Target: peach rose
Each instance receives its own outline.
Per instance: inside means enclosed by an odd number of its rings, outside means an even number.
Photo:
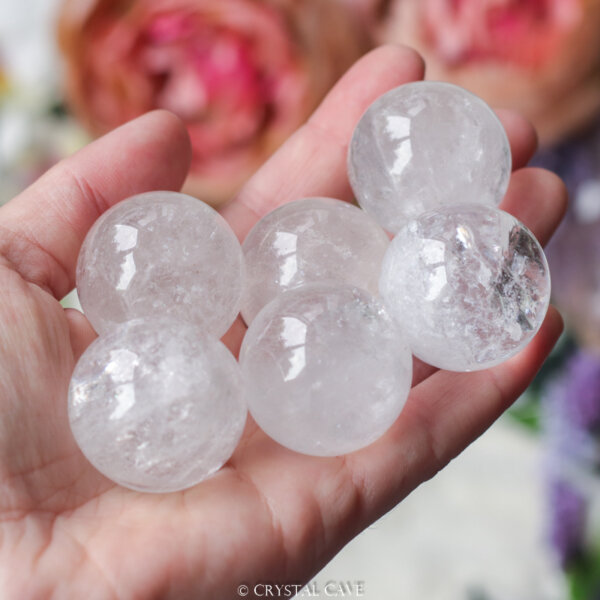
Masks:
[[[442,61],[449,65],[478,61],[494,60],[529,66],[539,66],[555,57],[560,50],[565,36],[581,21],[582,9],[580,0],[430,0],[423,3],[422,22],[425,39]]]
[[[67,95],[75,112],[94,134],[101,134],[138,115],[154,108],[165,108],[179,115],[186,122],[193,146],[193,163],[186,190],[214,203],[229,198],[254,171],[307,117],[334,82],[366,49],[366,40],[348,10],[329,0],[66,0],[59,21],[59,39],[67,64]]]
[[[535,123],[543,143],[550,144],[587,125],[600,108],[600,0],[392,0],[378,5],[379,10],[386,8],[377,25],[376,38],[380,43],[393,41],[406,43],[415,47],[423,54],[428,64],[427,77],[456,83],[470,89],[493,105],[517,109]],[[370,6],[373,0],[354,0]]]

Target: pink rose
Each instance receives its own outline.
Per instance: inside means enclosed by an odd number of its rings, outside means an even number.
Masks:
[[[426,39],[440,58],[448,64],[458,64],[471,61],[499,60],[525,65],[539,65],[551,59],[560,51],[563,38],[581,22],[582,8],[580,0],[430,0],[423,2],[422,23]]]
[[[68,0],[64,4],[59,27],[60,40],[67,64],[67,93],[74,110],[94,134],[103,133],[140,114],[155,108],[165,108],[177,114],[186,122],[193,146],[193,165],[186,189],[209,201],[218,202],[231,196],[265,159],[303,122],[333,83],[366,48],[365,37],[358,32],[352,15],[330,0]]]
[[[456,83],[473,91],[494,106],[517,109],[530,119],[538,130],[542,143],[550,144],[587,125],[600,110],[600,0],[392,0],[385,4],[386,11],[376,17],[375,34],[378,42],[402,42],[413,46],[422,53],[427,62],[427,77]],[[373,0],[354,0],[369,5]]]

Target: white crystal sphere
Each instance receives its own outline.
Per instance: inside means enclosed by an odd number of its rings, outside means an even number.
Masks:
[[[240,355],[240,362],[247,387],[246,393],[250,412],[260,427],[277,442],[297,452],[320,456],[334,456],[354,451],[372,443],[388,429],[399,415],[407,397],[411,383],[412,357],[396,326],[379,301],[363,290],[352,286],[327,284],[310,284],[281,294],[265,307],[255,318],[245,336]]]
[[[397,87],[378,98],[365,112],[354,131],[349,149],[348,168],[350,182],[360,206],[374,217],[386,230],[395,233],[410,219],[425,211],[449,204],[470,203],[498,205],[505,194],[511,171],[511,153],[505,130],[495,114],[484,101],[462,88],[448,83],[419,81]]]
[[[386,307],[403,329],[413,353],[427,363],[447,370],[464,371],[484,369],[501,363],[521,350],[538,331],[549,305],[550,281],[548,266],[543,250],[531,232],[513,216],[499,209],[478,205],[459,205],[425,213],[404,227],[392,241],[383,262],[380,284],[381,297]]]
[[[167,319],[138,320],[118,325],[111,333],[96,339],[84,353],[76,365],[69,388],[69,416],[72,432],[83,453],[100,472],[125,487],[148,492],[171,492],[195,485],[219,469],[231,456],[242,434],[247,414],[239,365],[224,345],[215,338],[207,336],[197,327]]]
[[[239,312],[243,283],[244,266],[240,243],[226,221],[212,208],[196,198],[175,192],[157,191],[134,196],[117,204],[103,214],[95,223],[84,240],[77,263],[77,289],[84,313],[98,333],[106,333],[118,324],[134,318],[153,318],[167,314],[192,323],[199,323],[211,334],[220,337],[227,331]]]
[[[308,283],[329,282],[345,283],[366,289],[373,294],[378,294],[378,280],[383,257],[389,245],[389,238],[382,228],[365,212],[346,202],[329,198],[307,198],[285,204],[263,217],[248,234],[242,246],[246,263],[246,286],[242,301],[241,313],[246,323],[250,324],[258,312],[279,293]]]

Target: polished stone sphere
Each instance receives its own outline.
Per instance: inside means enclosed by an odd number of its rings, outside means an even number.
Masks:
[[[373,294],[377,294],[379,274],[383,257],[389,245],[389,239],[381,227],[365,212],[346,202],[329,198],[306,198],[287,203],[266,215],[251,229],[242,246],[246,263],[246,288],[243,296],[241,312],[246,324],[250,324],[261,308],[283,291],[309,283],[328,282],[344,283],[363,288]]]
[[[240,354],[240,362],[247,389],[248,408],[260,427],[277,442],[295,451],[311,455],[330,456],[345,454],[361,448],[375,441],[393,424],[404,406],[411,385],[412,358],[407,346],[394,323],[378,300],[365,291],[348,285],[311,284],[281,293],[257,315],[246,334]]]
[[[511,170],[510,146],[504,128],[492,110],[479,98],[460,87],[448,83],[417,81],[400,86],[382,95],[365,112],[354,131],[349,149],[348,162],[349,179],[360,206],[369,213],[388,231],[395,233],[410,219],[427,210],[458,203],[474,203],[495,206],[501,202],[507,188]]]
[[[157,191],[138,195],[118,203],[103,214],[95,223],[84,240],[77,263],[77,289],[84,313],[98,333],[106,333],[120,323],[135,318],[155,318],[167,314],[192,323],[200,324],[209,333],[219,338],[227,331],[239,312],[243,283],[244,265],[240,244],[228,224],[213,208],[193,197],[168,191]]]
[[[550,280],[547,262],[542,249],[532,233],[513,216],[499,209],[478,205],[456,205],[423,214],[400,230],[392,242],[384,259],[380,282],[380,292],[383,303],[403,330],[413,353],[423,361],[440,368],[457,371],[469,371],[483,369],[499,364],[523,349],[539,329],[547,311],[550,295]]]
[[[68,413],[73,434],[84,455],[104,475],[123,486],[146,492],[170,492],[193,486],[219,469],[231,456],[242,434],[247,414],[239,365],[225,346],[195,326],[165,318],[156,320],[136,320],[118,325],[109,334],[98,338],[88,347],[76,365],[69,388]]]

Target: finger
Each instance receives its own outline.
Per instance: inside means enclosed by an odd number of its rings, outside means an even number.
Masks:
[[[568,200],[568,193],[565,185],[561,179],[552,172],[539,168],[525,168],[515,172],[512,176],[507,193],[500,206],[504,210],[512,214],[530,229],[543,246],[547,243],[561,221],[567,208]]]
[[[238,357],[241,346],[241,344],[247,328],[240,315],[238,316],[228,331],[224,335],[221,340],[236,358]]]
[[[371,446],[346,458],[355,480],[361,489],[372,491],[363,498],[370,506],[365,506],[366,513],[382,514],[423,481],[431,477],[487,429],[527,387],[556,342],[563,328],[562,320],[557,310],[551,306],[542,327],[529,345],[515,357],[491,369],[470,373],[439,371],[414,388],[399,419],[385,436]]]
[[[422,381],[434,373],[439,370],[439,368],[432,366],[418,358],[413,355],[413,366],[411,388],[417,385]]]
[[[67,308],[64,312],[67,320],[72,350],[75,361],[78,361],[82,354],[97,336],[95,331],[83,313],[76,309],[71,308]]]
[[[347,147],[353,130],[364,111],[377,98],[390,89],[407,82],[422,79],[424,72],[424,64],[420,56],[411,49],[400,46],[382,46],[367,54],[350,69],[333,88],[306,124],[298,130],[248,182],[237,197],[223,212],[241,240],[258,219],[278,206],[295,199],[313,196],[327,196],[347,200],[353,199],[346,172]]]
[[[59,163],[19,196],[0,209],[0,227],[4,233],[0,239],[0,251],[26,279],[50,290],[57,298],[61,298],[74,287],[74,274],[78,251],[87,231],[98,216],[115,203],[131,195],[155,189],[178,190],[182,184],[188,171],[191,153],[187,132],[179,119],[167,111],[154,111],[126,124],[94,142],[71,157]]]
[[[537,150],[538,142],[537,134],[532,124],[524,117],[514,111],[506,109],[499,109],[495,111],[506,131],[510,143],[512,158],[512,169],[516,170],[526,166],[529,161]]]

